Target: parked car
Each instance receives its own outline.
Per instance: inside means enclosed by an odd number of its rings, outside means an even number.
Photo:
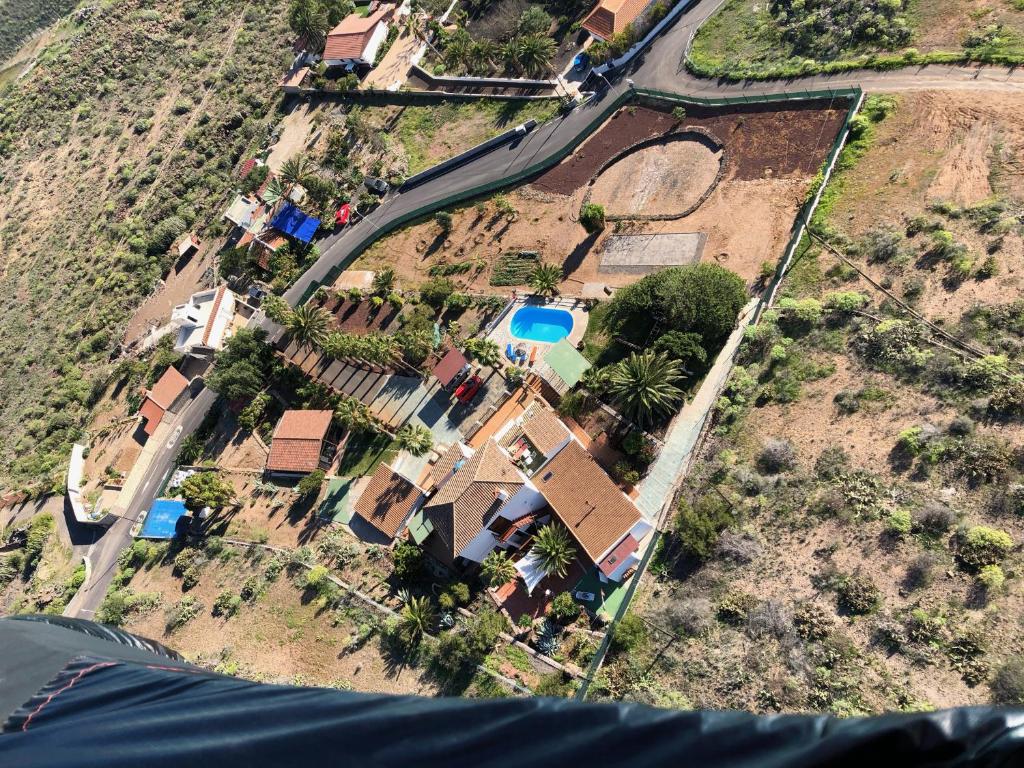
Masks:
[[[447,391],[457,390],[460,385],[465,381],[471,370],[471,366],[467,364],[462,367],[462,368],[453,378],[444,389]]]
[[[463,383],[456,389],[455,396],[456,400],[464,405],[468,405],[473,399],[479,391],[483,383],[481,378],[477,375],[474,375]]]
[[[335,216],[336,225],[339,227],[343,227],[349,222],[351,214],[351,205],[348,203],[343,203],[337,210]]]
[[[372,177],[366,177],[363,184],[371,191],[382,196],[388,192],[390,188],[387,182],[383,179]]]
[[[574,70],[578,72],[584,72],[589,67],[590,63],[589,55],[585,52],[581,52],[575,56],[573,63]]]

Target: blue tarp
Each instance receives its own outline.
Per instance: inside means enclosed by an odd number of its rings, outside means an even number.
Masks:
[[[304,213],[295,206],[289,203],[282,207],[272,220],[271,226],[279,231],[304,243],[310,243],[320,224],[319,219],[311,217]]]
[[[174,499],[156,499],[144,522],[139,538],[168,539],[174,538],[177,520],[188,513],[184,503],[180,500]]]

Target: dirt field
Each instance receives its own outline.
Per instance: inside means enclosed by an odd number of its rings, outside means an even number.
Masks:
[[[678,121],[669,114],[644,108],[622,109],[572,156],[531,183],[487,201],[452,210],[453,228],[445,237],[433,220],[409,227],[375,243],[353,266],[358,269],[394,268],[406,286],[425,282],[431,267],[469,263],[469,270],[450,276],[460,285],[475,292],[510,293],[512,288],[489,285],[499,256],[520,250],[537,251],[543,260],[563,265],[563,295],[580,295],[587,283],[619,287],[638,280],[639,274],[611,274],[599,271],[603,241],[614,227],[590,236],[577,221],[586,185],[602,164],[636,142],[679,129]],[[788,239],[794,216],[844,117],[842,108],[789,108],[766,112],[751,108],[725,113],[694,108],[683,124],[699,126],[725,141],[730,155],[727,172],[708,200],[691,215],[677,221],[621,224],[618,231],[644,233],[689,231],[708,233],[703,259],[717,261],[753,283],[763,261],[775,262]],[[506,197],[515,213],[499,210],[499,203]]]
[[[680,134],[662,143],[647,147],[623,157],[600,174],[592,186],[591,202],[603,205],[609,216],[647,215],[669,215],[681,213],[694,206],[715,181],[722,161],[722,153],[699,134]]]
[[[889,372],[857,350],[859,335],[896,309],[884,294],[824,252],[812,249],[783,285],[783,296],[820,298],[828,291],[858,291],[870,299],[863,316],[817,323],[767,354],[741,353],[740,361],[754,378],[756,395],[733,416],[720,410],[715,433],[704,445],[684,493],[694,505],[703,497],[726,498],[748,547],[745,559],[731,559],[719,548],[701,565],[672,543],[639,594],[637,611],[657,625],[675,627],[681,637],[657,660],[653,644],[635,659],[620,659],[609,665],[610,695],[659,700],[672,693],[701,708],[739,708],[760,711],[831,711],[841,715],[989,703],[988,682],[999,666],[1019,653],[1024,600],[1018,578],[1024,522],[1000,501],[1020,476],[1012,460],[993,477],[969,475],[979,467],[968,451],[963,458],[916,459],[900,447],[901,435],[916,429],[949,445],[1003,445],[1012,455],[1024,442],[1021,420],[986,417],[986,391],[942,378],[944,349],[929,346],[922,371]],[[1024,182],[1017,159],[1024,148],[1018,116],[1024,100],[943,94],[901,96],[893,113],[875,128],[873,144],[853,166],[837,175],[822,223],[855,263],[899,298],[915,283],[912,300],[923,315],[966,339],[970,325],[960,325],[964,312],[978,306],[1001,308],[1022,298],[1018,280]],[[995,258],[997,275],[950,282],[944,262],[923,257],[924,236],[903,234],[919,216],[937,220],[980,265],[986,254]],[[986,590],[959,557],[963,551],[959,532],[981,524],[1007,532],[1016,547],[1001,560],[1006,585]],[[1020,371],[1019,333],[995,323],[969,340],[984,351],[1005,354],[1011,370]],[[863,614],[843,608],[839,584],[853,575],[868,579],[878,591],[877,605]],[[899,255],[884,261],[870,255],[862,236],[881,227],[899,234]],[[764,448],[779,440],[792,448],[792,466],[775,472],[764,467]],[[948,518],[940,533],[931,533],[917,522],[923,510],[939,508]],[[808,604],[821,613],[813,636],[793,618]],[[639,693],[630,676],[649,663],[655,670],[650,688]],[[995,200],[1003,225],[978,223]],[[839,448],[846,456],[832,471],[822,458]],[[894,532],[896,513],[909,515],[906,532]],[[782,381],[801,382],[785,398],[777,395]],[[916,570],[926,560],[929,579],[919,579]]]
[[[173,575],[168,564],[139,572],[129,585],[137,593],[155,592],[161,595],[160,607],[130,620],[125,629],[164,642],[195,662],[208,665],[230,664],[240,676],[264,681],[299,684],[337,685],[358,690],[400,694],[434,695],[436,689],[414,669],[390,667],[373,638],[356,652],[346,653],[342,650],[349,637],[359,631],[358,622],[338,612],[324,612],[306,598],[285,569],[254,604],[244,603],[236,616],[226,620],[212,615],[210,609],[218,594],[225,589],[237,592],[240,584],[267,564],[267,555],[251,560],[237,554],[226,562],[212,562],[204,566],[199,584],[187,593],[202,601],[205,610],[183,627],[167,633],[165,609],[182,598],[181,580]]]

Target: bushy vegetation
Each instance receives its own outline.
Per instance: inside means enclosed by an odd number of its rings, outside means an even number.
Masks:
[[[269,2],[169,3],[120,0],[93,6],[67,23],[68,37],[50,45],[32,74],[0,92],[0,196],[10,203],[4,229],[7,258],[0,294],[23,309],[0,317],[0,335],[10,347],[0,381],[0,472],[6,481],[50,489],[59,481],[63,462],[108,381],[110,357],[132,312],[173,262],[164,247],[181,228],[200,229],[215,221],[234,182],[234,166],[265,137],[285,48],[283,5]],[[194,107],[206,95],[204,115],[175,110],[159,124],[152,119],[165,100],[186,98]],[[47,195],[78,202],[72,206],[43,207]],[[6,3],[7,11],[14,6],[57,8],[56,4]]]
[[[4,62],[14,54],[22,42],[38,31],[43,29],[71,11],[78,4],[73,0],[1,0],[0,5],[0,62]]]

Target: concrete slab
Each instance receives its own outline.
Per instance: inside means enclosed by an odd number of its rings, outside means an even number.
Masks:
[[[707,237],[705,233],[665,233],[661,234],[644,234],[612,235],[605,242],[599,272],[630,273],[646,273],[658,271],[667,267],[695,264],[700,261]]]

